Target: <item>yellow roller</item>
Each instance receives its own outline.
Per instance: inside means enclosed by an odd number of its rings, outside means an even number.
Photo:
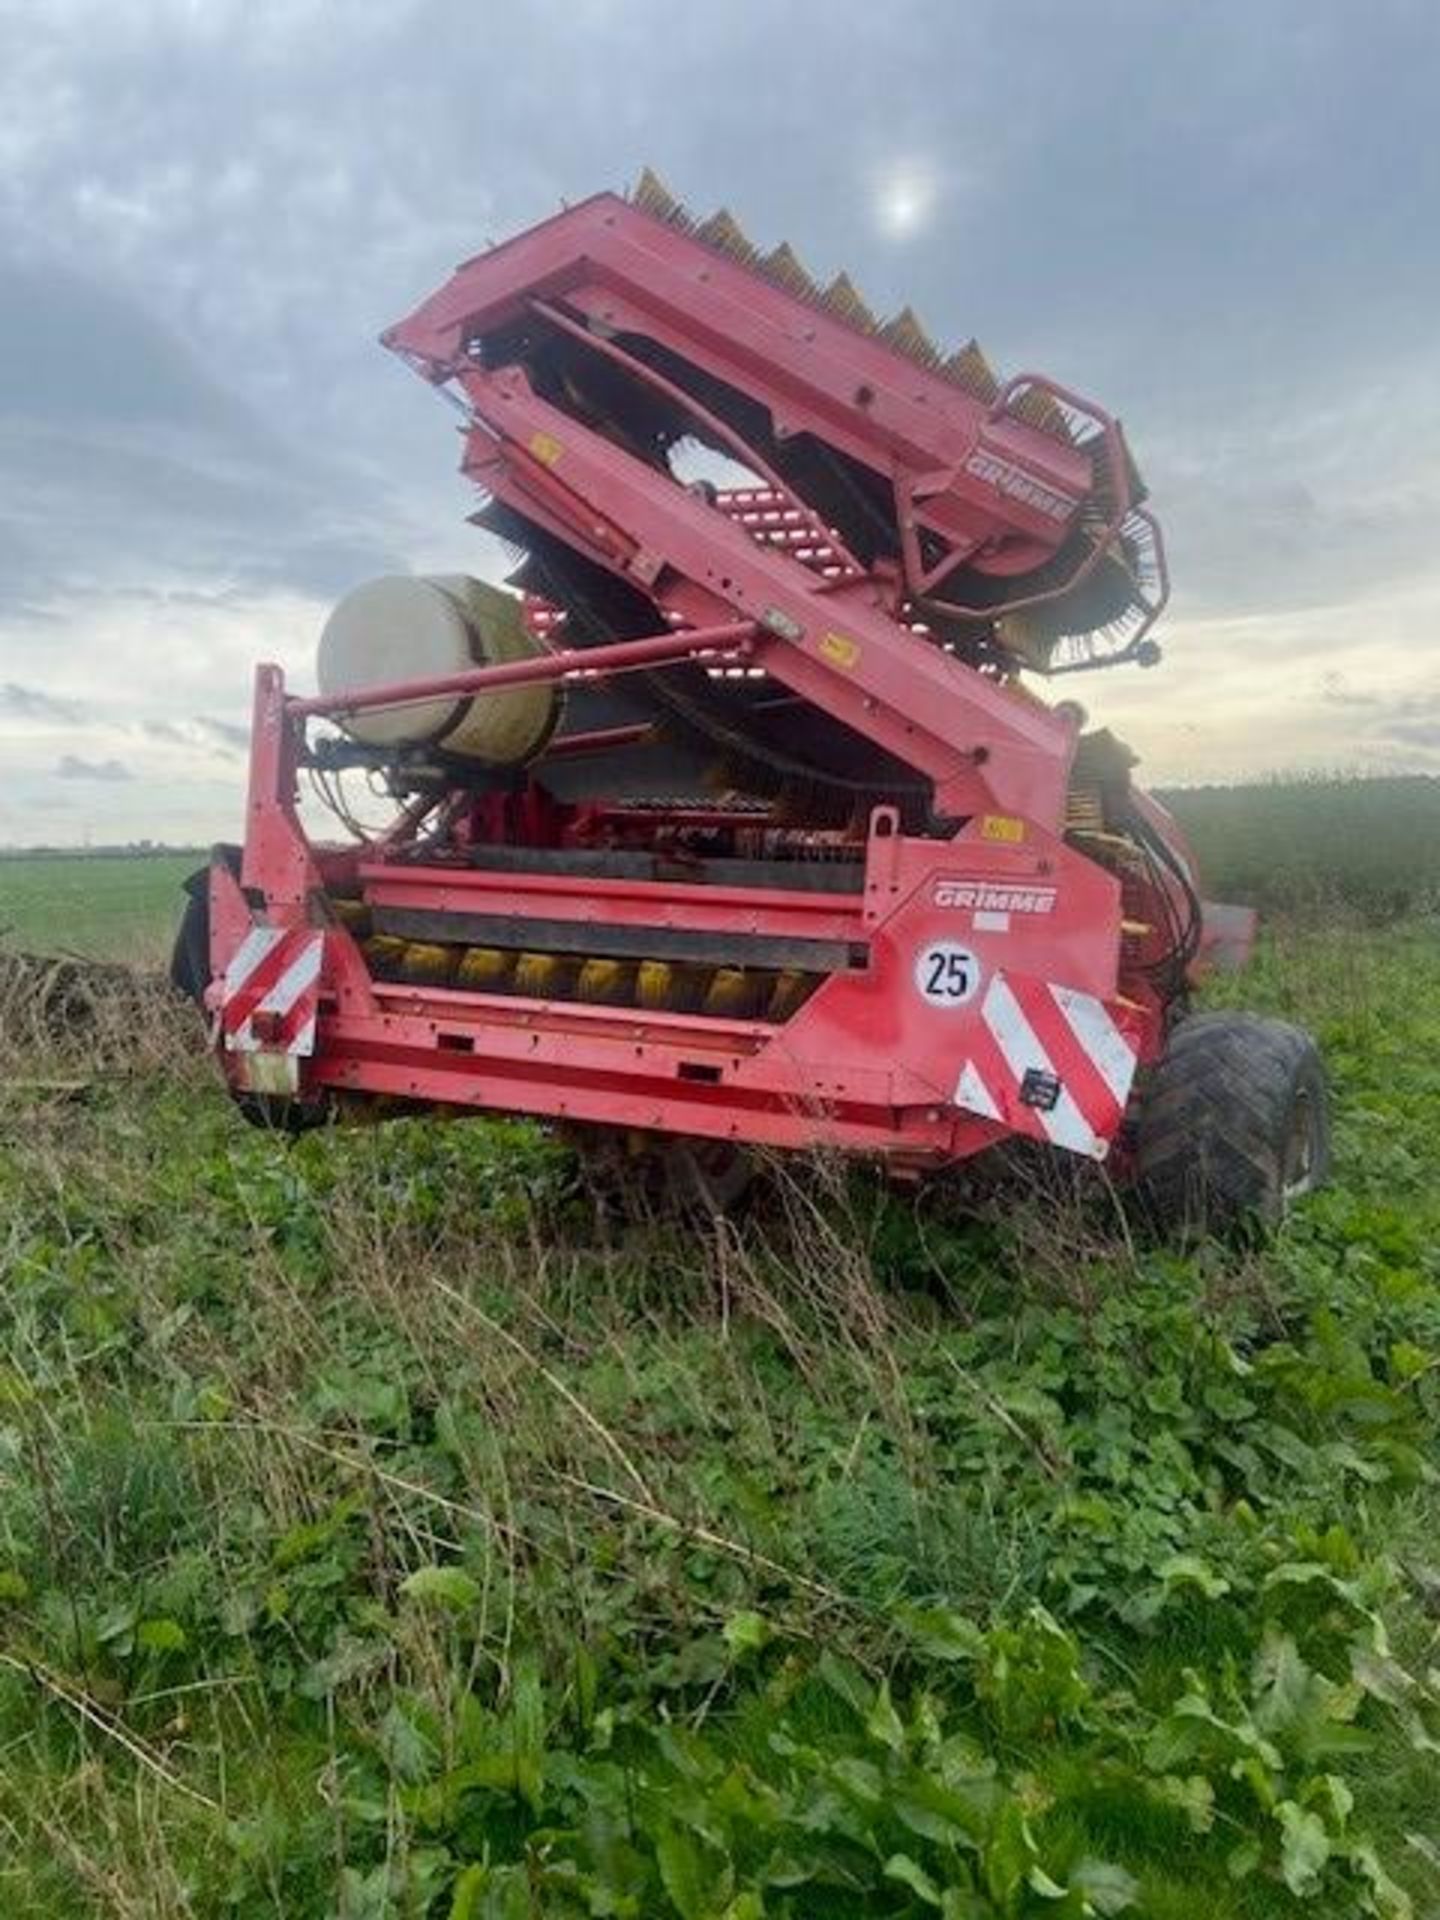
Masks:
[[[513,952],[497,948],[474,947],[466,950],[457,969],[455,983],[457,987],[476,992],[502,992],[510,986],[515,968],[515,956]]]
[[[336,921],[357,937],[362,939],[371,932],[371,916],[368,904],[360,897],[339,897],[331,896],[329,904]]]
[[[793,968],[780,971],[654,960],[636,961],[600,956],[578,956],[487,947],[461,948],[374,934],[362,942],[362,949],[374,975],[419,986],[450,986],[473,992],[514,994],[535,999],[705,1015],[712,1018],[786,1020],[803,1005],[822,977]]]
[[[401,978],[410,983],[432,985],[448,985],[454,973],[458,953],[454,947],[422,942],[407,942],[399,958],[398,969]]]
[[[574,956],[528,952],[517,956],[512,983],[514,992],[525,997],[554,1000],[572,998],[582,962]]]
[[[636,996],[639,1007],[649,1011],[697,1012],[703,1003],[708,986],[708,973],[706,969],[688,964],[646,960],[640,963],[637,971]]]
[[[703,1012],[710,1017],[741,1019],[756,1017],[769,999],[772,988],[770,976],[761,971],[722,966],[713,975],[703,1003]]]
[[[576,986],[576,997],[582,1002],[607,1005],[630,1005],[635,1003],[638,966],[636,962],[592,956],[581,965]]]
[[[407,945],[404,939],[394,936],[381,934],[371,936],[362,942],[362,951],[372,972],[383,977],[391,975],[397,970]]]
[[[780,1023],[792,1016],[805,1001],[818,982],[817,977],[798,969],[783,969],[776,978],[764,1016],[771,1022]]]

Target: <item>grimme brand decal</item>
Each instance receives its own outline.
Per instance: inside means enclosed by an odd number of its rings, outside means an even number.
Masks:
[[[1075,499],[1048,486],[1014,463],[982,449],[976,449],[965,459],[964,469],[967,473],[993,486],[1000,492],[1034,508],[1052,519],[1062,521],[1069,517],[1077,503]]]
[[[933,898],[935,907],[1009,913],[1050,914],[1056,906],[1057,890],[1053,885],[1035,885],[970,878],[940,879],[935,886]]]

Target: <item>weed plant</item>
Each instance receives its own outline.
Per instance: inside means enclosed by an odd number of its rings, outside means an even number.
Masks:
[[[243,1127],[212,1080],[195,1031],[167,1005],[127,1015],[103,1072],[83,1035],[66,1051],[0,1038],[0,1502],[0,1914],[305,1920],[933,1916],[1403,1916],[1440,1911],[1440,1494],[1440,947],[1424,927],[1277,932],[1250,977],[1224,990],[1315,1028],[1337,1084],[1337,1178],[1265,1245],[1167,1250],[1134,1231],[1107,1191],[1014,1183],[976,1219],[936,1189],[896,1195],[856,1171],[787,1163],[749,1217],[709,1226],[621,1216],[560,1143],[525,1125],[419,1120],[288,1141]]]

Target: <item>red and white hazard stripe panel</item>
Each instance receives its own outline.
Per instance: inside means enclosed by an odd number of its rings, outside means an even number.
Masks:
[[[954,1097],[958,1106],[1040,1140],[1099,1160],[1106,1156],[1125,1109],[1138,1060],[1138,1041],[1124,1023],[1124,1014],[1098,998],[1041,980],[996,972],[986,988]]]
[[[231,1052],[306,1055],[314,1053],[324,941],[323,931],[307,929],[279,929],[256,926],[247,933],[226,969],[220,1019],[225,1048]]]

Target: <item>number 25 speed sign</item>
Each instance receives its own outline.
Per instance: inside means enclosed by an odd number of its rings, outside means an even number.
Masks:
[[[959,1008],[969,1002],[978,990],[982,969],[977,956],[967,947],[952,941],[936,941],[922,948],[917,955],[914,971],[914,983],[922,997],[932,1006],[943,1009]]]

